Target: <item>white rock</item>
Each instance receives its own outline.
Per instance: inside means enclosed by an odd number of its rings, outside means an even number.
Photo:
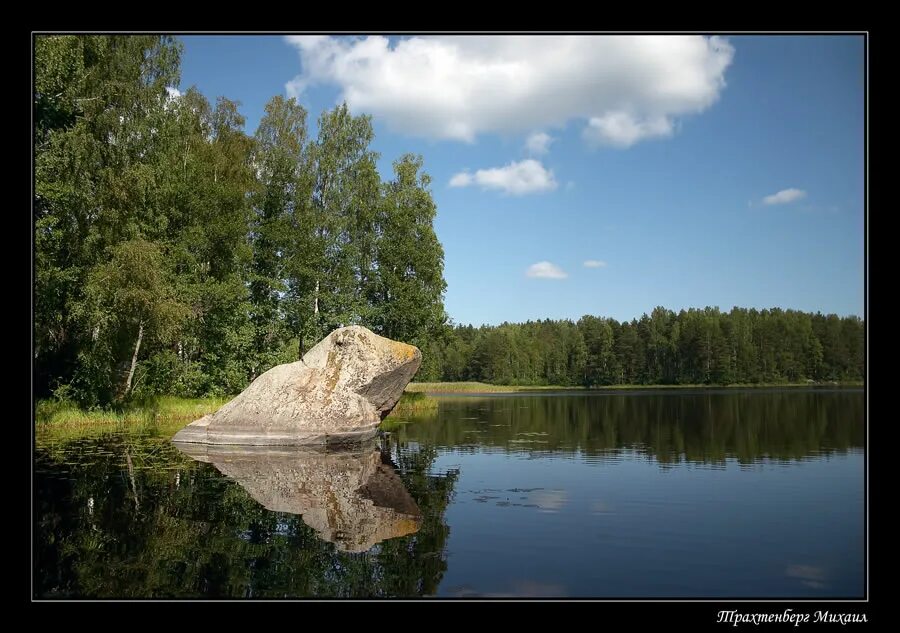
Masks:
[[[239,395],[213,414],[193,422],[174,436],[174,442],[244,445],[298,445],[339,443],[362,440],[374,436],[380,422],[393,408],[421,364],[421,353],[416,347],[379,336],[360,326],[350,326],[335,330],[306,353],[301,361],[276,366],[261,375]]]

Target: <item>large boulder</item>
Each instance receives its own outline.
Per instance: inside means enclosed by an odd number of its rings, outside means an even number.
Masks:
[[[174,442],[244,445],[294,445],[327,444],[359,441],[374,436],[379,424],[391,411],[421,364],[421,353],[416,347],[379,336],[359,325],[336,329],[306,353],[300,361],[276,366],[259,376],[242,393],[212,414],[193,422],[174,436]]]
[[[303,521],[317,532],[320,538],[335,544],[339,551],[363,552],[382,541],[407,535],[418,531],[423,515],[390,462],[373,443],[334,450],[323,447],[288,447],[216,446],[186,443],[178,445],[179,449],[196,460],[209,463],[246,490],[252,498],[269,510],[302,515]]]

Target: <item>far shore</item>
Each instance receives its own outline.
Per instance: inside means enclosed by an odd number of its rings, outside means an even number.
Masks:
[[[128,404],[120,409],[84,410],[71,403],[46,400],[36,402],[34,423],[36,438],[72,439],[85,436],[119,431],[160,433],[170,436],[192,421],[217,410],[234,396],[183,398],[171,396],[161,396],[145,402]],[[409,416],[426,414],[437,410],[437,402],[427,396],[434,395],[485,395],[503,393],[544,393],[557,392],[586,393],[691,390],[713,391],[720,390],[773,389],[822,389],[863,388],[864,382],[779,383],[716,385],[616,385],[590,388],[554,385],[538,386],[497,385],[475,382],[424,382],[408,384],[404,395],[384,424],[386,430],[393,424],[398,424]]]
[[[534,386],[514,385],[499,385],[477,382],[412,382],[406,388],[406,392],[422,392],[432,394],[468,393],[473,394],[520,392],[568,391],[576,392],[631,391],[662,390],[702,390],[745,389],[775,389],[788,388],[792,389],[851,388],[863,388],[866,384],[861,381],[833,382],[824,382],[730,384],[726,385],[706,384],[695,384],[611,385],[590,387],[549,385]]]

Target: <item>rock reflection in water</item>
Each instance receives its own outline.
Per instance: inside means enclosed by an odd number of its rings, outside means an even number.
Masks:
[[[213,464],[219,471],[239,484],[259,503],[271,511],[297,514],[325,540],[334,543],[340,551],[355,552],[367,551],[379,542],[417,532],[421,524],[421,512],[391,464],[382,458],[382,452],[373,444],[341,449],[316,449],[312,448],[232,446],[175,443],[179,450],[197,460]]]

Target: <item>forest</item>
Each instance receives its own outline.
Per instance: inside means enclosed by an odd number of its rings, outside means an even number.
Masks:
[[[446,329],[444,337],[430,348],[427,377],[418,376],[419,380],[472,381],[511,385],[603,386],[607,385],[750,384],[754,383],[855,382],[865,380],[865,323],[857,317],[774,309],[757,310],[736,307],[726,313],[712,307],[674,311],[658,306],[649,314],[621,323],[613,319],[587,315],[577,320],[545,320],[495,326],[458,326]]]
[[[294,99],[272,96],[256,131],[249,136],[237,102],[219,96],[213,105],[195,87],[179,93],[181,44],[172,36],[36,36],[34,88],[34,396],[52,397],[90,408],[161,393],[191,397],[236,394],[273,365],[293,361],[335,327],[359,323],[379,334],[420,346],[425,360],[415,380],[476,381],[515,385],[712,384],[864,380],[864,322],[858,318],[778,310],[704,308],[674,312],[661,307],[627,323],[597,316],[478,327],[453,324],[444,310],[444,252],[432,226],[437,212],[422,156],[406,154],[394,159],[388,179],[379,173],[371,116],[352,114],[344,104],[322,113],[312,126],[306,110]]]
[[[376,168],[380,156],[369,148],[375,136],[370,116],[353,116],[344,104],[320,115],[314,138],[308,131],[307,111],[293,99],[272,97],[253,137],[246,134],[239,104],[220,96],[213,106],[196,88],[178,94],[181,43],[168,36],[40,36],[35,41],[34,139],[34,355],[36,396],[71,400],[83,406],[100,406],[147,394],[213,395],[238,393],[255,377],[276,364],[297,360],[307,348],[340,325],[363,324],[381,335],[423,345],[445,325],[443,251],[432,225],[436,210],[421,156],[405,155],[393,161],[393,177],[384,181]]]

